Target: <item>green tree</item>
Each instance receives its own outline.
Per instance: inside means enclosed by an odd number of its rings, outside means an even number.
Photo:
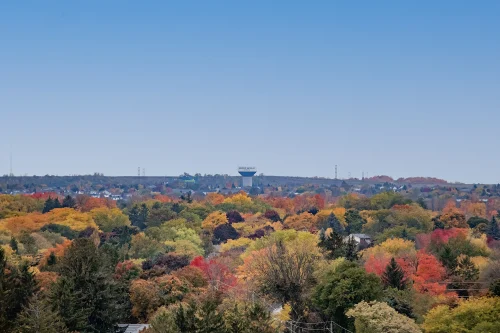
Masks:
[[[53,311],[50,303],[45,299],[43,299],[36,295],[34,295],[28,304],[24,307],[17,320],[16,327],[16,333],[64,333],[68,332],[64,323],[58,313]]]
[[[182,332],[177,325],[175,319],[175,314],[162,306],[155,314],[150,321],[150,331],[153,333],[182,333]]]
[[[239,307],[235,304],[231,311],[226,311],[224,314],[225,329],[226,333],[246,333],[248,325],[247,319],[243,311],[240,311]]]
[[[383,293],[385,294],[381,300],[385,302],[399,313],[407,316],[410,318],[417,319],[413,309],[413,305],[415,301],[414,293],[414,289],[409,289],[401,290],[394,288],[386,288]]]
[[[9,244],[12,250],[17,254],[19,254],[18,242],[17,241],[14,237],[11,237],[10,243]]]
[[[28,232],[24,231],[20,233],[19,240],[23,245],[24,249],[27,254],[34,255],[38,253],[38,248],[36,244],[36,241]]]
[[[387,266],[382,276],[382,280],[387,288],[388,287],[395,288],[399,290],[402,290],[406,288],[406,282],[405,273],[393,257],[390,262]]]
[[[50,212],[54,207],[54,202],[52,198],[50,196],[45,202],[44,207],[42,213],[45,213],[43,214]]]
[[[52,209],[62,208],[62,206],[58,198],[56,198],[53,202],[53,207]]]
[[[438,305],[432,309],[424,316],[425,320],[422,326],[426,333],[468,332],[475,333],[496,333],[500,332],[500,301],[500,297],[474,297],[467,300],[461,301],[455,307],[451,308],[446,305]]]
[[[48,259],[47,260],[47,266],[55,266],[57,263],[57,258],[54,252],[52,251],[49,255]]]
[[[333,230],[328,234],[323,230],[321,230],[320,233],[318,246],[325,250],[326,256],[329,259],[334,259],[345,256],[345,248],[344,239],[342,235]]]
[[[67,249],[61,261],[59,270],[61,275],[57,282],[52,289],[51,300],[57,310],[70,331],[91,332],[114,332],[116,323],[129,315],[124,310],[127,303],[127,298],[117,283],[113,280],[112,275],[114,266],[110,265],[110,260],[103,255],[99,255],[99,251],[91,240],[86,238],[80,238],[74,240],[72,245]]]
[[[494,216],[491,220],[488,226],[487,231],[487,235],[491,237],[496,240],[500,240],[500,230],[496,217]]]
[[[496,280],[492,282],[489,288],[489,291],[492,296],[500,296],[500,279],[496,279]]]
[[[333,230],[337,233],[341,235],[344,233],[344,229],[341,223],[335,214],[331,213],[328,217],[327,222],[327,228],[331,228]]]
[[[190,302],[188,306],[187,310],[184,310],[182,303],[175,314],[175,322],[180,331],[181,332],[196,333],[196,329],[195,316],[197,310],[195,302]]]
[[[73,200],[73,197],[69,195],[68,195],[63,199],[62,206],[64,208],[75,208],[76,206],[76,202],[74,198]]]
[[[246,309],[245,314],[248,324],[247,328],[246,333],[260,332],[261,333],[276,333],[277,331],[272,324],[272,319],[270,313],[265,308],[265,307],[258,303],[256,303]]]
[[[424,209],[428,209],[427,205],[425,201],[421,196],[419,199],[418,197],[417,204],[420,206]]]
[[[470,220],[466,221],[470,228],[475,228],[479,225],[485,223],[483,224],[488,225],[489,223],[489,221],[487,219],[475,216],[472,217],[468,219]]]
[[[355,233],[360,233],[362,232],[362,228],[363,226],[366,222],[360,215],[358,210],[354,209],[348,209],[345,214],[345,218],[347,225],[346,231],[348,234]]]
[[[17,316],[28,302],[29,298],[38,290],[38,286],[33,274],[30,271],[27,263],[21,263],[20,266],[14,266],[8,263],[6,259],[4,250],[0,246],[0,332],[11,332]]]
[[[130,221],[132,225],[137,227],[141,230],[145,229],[147,225],[146,224],[149,214],[149,209],[145,203],[138,205],[137,204],[132,207],[128,213]]]
[[[344,254],[346,259],[350,261],[356,261],[359,259],[358,252],[358,245],[355,240],[354,237],[348,237],[347,241],[344,242]]]
[[[196,329],[196,333],[218,333],[223,332],[224,327],[224,323],[222,314],[217,309],[217,304],[214,299],[208,298],[202,302],[197,312],[197,316],[195,317]]]
[[[362,268],[355,263],[347,261],[340,264],[334,272],[325,276],[323,280],[319,281],[313,295],[313,301],[327,318],[330,318],[342,326],[352,325],[345,316],[345,312],[361,301],[371,301],[379,299],[382,295],[382,287],[380,279],[374,274],[368,273]]]
[[[460,296],[470,296],[470,289],[474,289],[469,282],[473,282],[477,280],[479,276],[479,270],[474,264],[471,260],[469,256],[462,256],[457,262],[457,266],[456,266],[450,287],[454,289],[458,289],[457,293]]]

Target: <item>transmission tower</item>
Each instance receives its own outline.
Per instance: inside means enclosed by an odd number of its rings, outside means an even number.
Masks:
[[[12,150],[10,153],[10,171],[9,176],[12,177],[13,175],[12,156]]]

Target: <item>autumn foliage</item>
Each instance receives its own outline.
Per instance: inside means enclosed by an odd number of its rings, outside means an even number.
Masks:
[[[219,290],[227,290],[227,289],[235,286],[237,282],[236,278],[231,272],[228,267],[212,259],[206,259],[200,256],[193,259],[190,266],[198,268],[202,271],[204,275],[211,285],[215,286]]]

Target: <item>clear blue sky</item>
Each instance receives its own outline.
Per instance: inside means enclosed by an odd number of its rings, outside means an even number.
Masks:
[[[251,165],[267,175],[334,176],[334,164],[338,164],[340,177],[354,176],[384,174],[395,177],[434,176],[452,181],[500,183],[500,1],[73,1],[1,1],[0,6],[0,174],[9,173],[9,154],[12,146],[14,174],[84,174],[99,172],[109,175],[135,175],[139,166],[146,168],[147,175],[176,175],[185,172],[237,174],[237,165]]]

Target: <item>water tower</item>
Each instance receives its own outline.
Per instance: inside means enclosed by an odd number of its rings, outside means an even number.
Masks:
[[[239,167],[238,170],[239,173],[242,177],[242,187],[252,187],[252,178],[255,174],[257,171],[255,167]]]

